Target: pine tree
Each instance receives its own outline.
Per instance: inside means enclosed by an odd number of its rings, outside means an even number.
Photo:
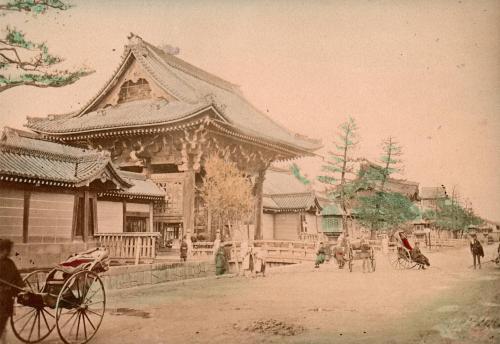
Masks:
[[[352,164],[355,160],[352,155],[359,141],[358,132],[358,128],[355,120],[351,117],[339,126],[337,136],[333,143],[335,150],[328,152],[329,156],[322,168],[324,175],[320,175],[317,179],[327,186],[328,197],[332,200],[339,200],[342,211],[342,227],[344,233],[348,233],[348,214],[349,202],[352,198],[356,189],[350,181],[349,176],[354,174],[354,169]]]
[[[407,197],[401,194],[392,192],[386,190],[386,185],[391,175],[402,171],[402,147],[393,137],[389,137],[382,142],[382,147],[383,153],[380,159],[381,166],[371,166],[367,169],[360,172],[359,183],[364,188],[369,188],[375,191],[373,194],[359,197],[359,201],[355,210],[359,221],[371,229],[371,238],[374,239],[378,230],[395,226],[414,219],[418,216],[418,210]]]
[[[7,26],[4,30],[5,34],[0,39],[0,92],[19,86],[31,86],[43,88],[50,87],[62,87],[73,83],[83,77],[94,72],[85,66],[74,70],[60,70],[54,69],[54,66],[62,62],[63,58],[50,53],[48,46],[44,43],[34,42],[28,39],[24,33],[16,28]],[[35,15],[44,14],[48,9],[66,10],[71,7],[63,1],[59,0],[14,0],[0,5],[0,11],[4,12],[13,11],[28,13],[32,13]]]

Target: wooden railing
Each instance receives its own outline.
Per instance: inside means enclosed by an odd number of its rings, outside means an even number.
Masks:
[[[292,241],[262,240],[258,240],[253,242],[254,247],[262,249],[266,257],[269,261],[284,262],[298,262],[304,260],[313,260],[316,254],[317,247],[314,242]],[[193,248],[191,254],[192,258],[201,259],[213,257],[213,242],[204,242],[202,243],[193,243]],[[231,261],[241,260],[244,254],[241,250],[241,242],[226,242],[226,244],[230,243],[231,251]]]
[[[300,233],[299,235],[299,239],[302,241],[309,241],[313,242],[317,241],[319,237],[318,234],[304,233]]]
[[[101,233],[94,235],[100,246],[105,247],[109,250],[110,259],[127,260],[133,260],[136,265],[141,261],[152,261],[156,256],[156,243],[157,239],[161,234],[157,232],[142,232],[138,233],[134,232],[132,233]]]

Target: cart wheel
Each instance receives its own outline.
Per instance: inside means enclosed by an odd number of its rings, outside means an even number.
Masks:
[[[59,335],[62,341],[67,344],[80,344],[87,343],[96,333],[100,326],[104,316],[106,299],[104,287],[102,281],[96,273],[85,270],[77,273],[68,278],[61,290],[58,297],[56,307],[56,322]]]
[[[47,337],[53,330],[55,326],[55,317],[53,309],[47,306],[42,302],[30,302],[31,306],[26,306],[15,301],[14,312],[11,318],[11,327],[16,337],[23,342],[28,343],[36,343],[41,341]],[[48,271],[38,270],[27,275],[23,280],[29,291],[33,293],[40,293],[44,291]]]

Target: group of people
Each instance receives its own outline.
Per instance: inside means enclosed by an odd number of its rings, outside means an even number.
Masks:
[[[265,276],[266,268],[266,261],[264,253],[260,248],[250,245],[246,242],[243,242],[239,251],[241,256],[236,259],[238,262],[242,257],[241,271],[238,264],[238,269],[242,276],[253,277],[260,275]],[[222,275],[229,271],[229,261],[231,258],[231,250],[232,244],[222,242],[216,239],[214,243],[216,273],[216,277]]]

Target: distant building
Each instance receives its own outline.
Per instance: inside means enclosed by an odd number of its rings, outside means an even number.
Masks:
[[[445,187],[443,185],[438,187],[421,187],[419,198],[421,207],[423,210],[428,209],[436,209],[439,202],[448,198]]]
[[[322,208],[314,190],[310,187],[303,184],[294,176],[289,171],[272,167],[267,170],[264,184],[263,207],[263,240],[315,240],[323,232],[321,212]]]

